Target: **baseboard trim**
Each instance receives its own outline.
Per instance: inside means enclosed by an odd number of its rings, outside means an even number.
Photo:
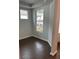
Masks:
[[[51,55],[53,56],[57,54],[57,50],[52,53],[51,51],[50,54]]]
[[[18,39],[21,40],[31,37],[35,37],[47,42],[48,42],[48,43],[50,46],[51,48],[51,44],[48,39],[46,39],[39,37],[35,35],[30,35],[32,36],[28,36]]]
[[[52,46],[48,39],[46,39],[39,37],[35,35],[32,36],[35,37],[47,42],[48,42],[48,43],[50,46],[51,48]]]
[[[49,40],[48,41],[48,42],[50,46],[51,48],[52,46]]]
[[[37,36],[35,35],[32,36],[35,37],[47,42],[48,42],[48,40]]]
[[[22,40],[33,36],[31,35],[29,36],[23,37],[18,40]]]

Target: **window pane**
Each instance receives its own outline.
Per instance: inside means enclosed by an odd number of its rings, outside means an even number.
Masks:
[[[20,10],[20,18],[23,19],[28,19],[28,11],[26,10]]]
[[[42,10],[37,10],[37,18],[36,21],[37,19],[36,25],[37,23],[36,30],[39,32],[43,32],[43,20],[44,14],[44,10],[40,9]]]
[[[23,15],[22,14],[21,19],[28,19],[28,17],[27,17]]]

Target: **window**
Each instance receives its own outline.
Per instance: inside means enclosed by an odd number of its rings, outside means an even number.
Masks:
[[[28,19],[28,11],[26,10],[22,10],[21,8],[20,13],[20,19]]]
[[[44,14],[44,10],[42,8],[41,10],[37,10],[36,17],[37,17],[36,20],[36,31],[41,32],[43,32],[43,22]]]

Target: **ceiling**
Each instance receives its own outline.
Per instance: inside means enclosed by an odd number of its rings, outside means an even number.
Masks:
[[[30,4],[35,4],[41,2],[45,2],[47,0],[21,0],[19,1],[24,2]]]
[[[43,6],[51,3],[53,0],[19,0],[19,3],[20,7],[29,8],[35,8],[39,6]]]

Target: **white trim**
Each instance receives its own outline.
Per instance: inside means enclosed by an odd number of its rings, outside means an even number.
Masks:
[[[48,42],[50,46],[51,47],[52,47],[51,43],[48,39]]]
[[[25,38],[31,37],[35,37],[47,42],[49,42],[47,43],[51,46],[50,47],[52,46],[49,40],[47,39],[45,39],[41,37],[39,37],[35,35],[29,35],[31,36],[28,36],[24,37],[18,39],[21,40]]]
[[[57,52],[57,50],[52,53],[51,51],[50,54],[50,55],[54,56]]]
[[[33,36],[42,40],[48,42],[48,43],[50,46],[51,48],[52,46],[48,39],[45,39],[41,37],[39,37],[35,35],[33,35]]]
[[[35,37],[45,41],[48,42],[48,39],[45,39],[41,37],[39,37],[35,35],[32,35]]]
[[[31,37],[33,35],[28,36],[19,38],[19,40],[23,40],[25,38]]]

